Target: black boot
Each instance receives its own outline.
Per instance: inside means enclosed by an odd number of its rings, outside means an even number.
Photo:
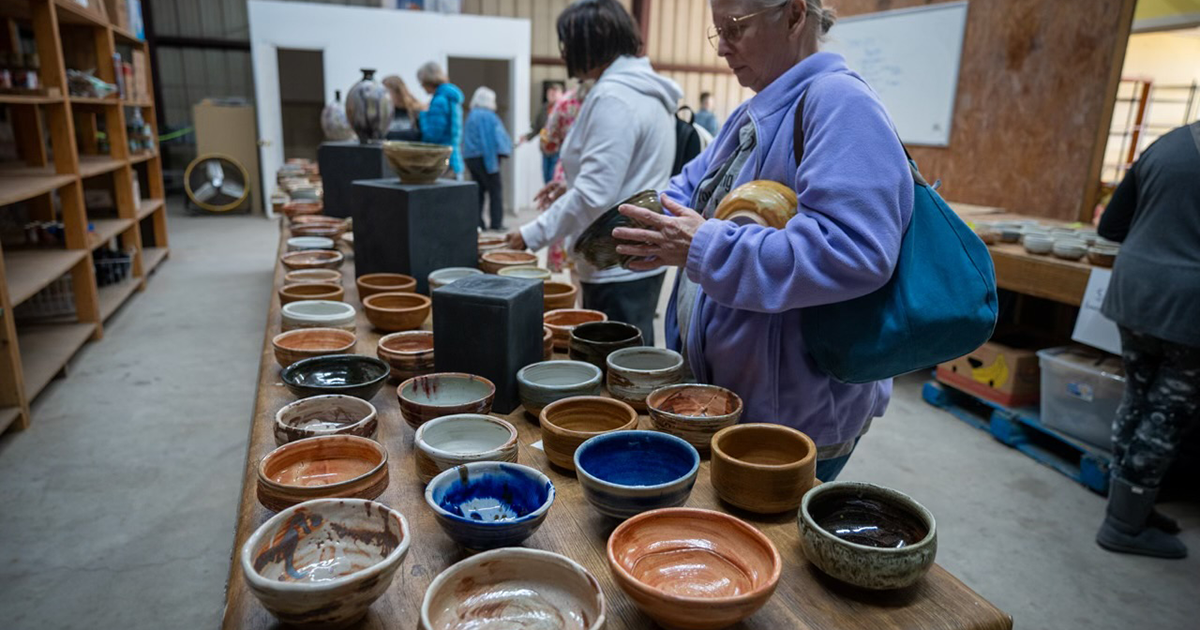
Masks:
[[[1181,528],[1176,520],[1164,514],[1155,508],[1148,517],[1146,525],[1163,531],[1163,532],[1174,535],[1182,532]]]
[[[1100,546],[1110,551],[1172,559],[1181,559],[1187,556],[1187,547],[1174,536],[1148,525],[1147,521],[1153,511],[1157,489],[1139,487],[1114,476],[1111,485],[1106,517],[1095,539]]]

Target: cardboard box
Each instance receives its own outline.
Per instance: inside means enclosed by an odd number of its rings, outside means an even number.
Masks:
[[[966,356],[938,365],[935,375],[938,381],[975,396],[1009,407],[1023,407],[1033,405],[1039,402],[1041,384],[1038,357],[1035,349],[1018,348],[995,341],[990,341]]]

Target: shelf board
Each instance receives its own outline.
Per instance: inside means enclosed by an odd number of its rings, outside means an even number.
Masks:
[[[152,214],[163,206],[163,199],[143,199],[137,209],[136,217],[139,221],[144,219]]]
[[[46,249],[44,250],[18,250],[6,252],[3,257],[6,270],[6,278],[11,304],[15,306],[27,300],[43,288],[66,273],[88,254],[84,250]]]
[[[133,277],[119,283],[98,288],[98,297],[100,312],[102,320],[106,320],[132,295],[139,285],[139,281]]]
[[[144,151],[132,154],[129,160],[130,164],[135,164],[153,159],[159,155],[154,151]]]
[[[91,336],[95,330],[95,324],[82,323],[30,326],[18,329],[18,345],[21,357],[27,399],[31,400],[39,394]]]
[[[58,8],[58,21],[62,23],[86,25],[104,28],[109,26],[100,15],[81,6],[74,0],[53,0],[54,5]]]
[[[146,44],[144,40],[138,38],[132,31],[113,24],[111,27],[114,35],[118,41],[119,44],[124,44],[141,45]]]
[[[158,266],[167,255],[169,249],[158,247],[146,247],[142,249],[143,265],[143,275],[147,275]]]
[[[29,105],[52,104],[60,103],[64,100],[60,97],[55,97],[43,95],[0,94],[0,104],[19,105]]]
[[[11,425],[20,417],[20,407],[12,406],[14,407],[0,407],[0,434],[6,432]]]
[[[92,177],[114,171],[122,167],[127,162],[105,155],[79,155],[79,168],[80,176],[84,178]]]
[[[124,105],[128,107],[140,107],[142,108],[153,107],[154,104],[152,100],[147,99],[145,100],[138,100],[136,101],[128,100],[124,102]]]
[[[106,105],[116,106],[121,104],[120,98],[110,97],[93,97],[71,96],[68,101],[73,105],[95,105],[108,106]]]
[[[115,218],[111,219],[96,219],[89,221],[92,225],[93,229],[89,234],[89,239],[90,249],[93,251],[107,243],[127,230],[134,225],[135,220],[126,218]]]
[[[51,191],[70,183],[75,179],[75,175],[59,175],[48,169],[24,167],[26,168],[8,168],[0,169],[0,206],[4,206],[33,198]]]

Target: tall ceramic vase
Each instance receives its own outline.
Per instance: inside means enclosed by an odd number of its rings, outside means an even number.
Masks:
[[[321,115],[321,127],[326,139],[330,141],[346,141],[355,137],[355,132],[350,126],[344,109],[341,103],[340,90],[336,90],[334,100],[327,104]]]
[[[383,139],[392,121],[394,110],[391,98],[385,87],[373,80],[375,69],[362,69],[363,78],[348,90],[345,105],[345,113],[350,125],[362,144],[377,143]]]

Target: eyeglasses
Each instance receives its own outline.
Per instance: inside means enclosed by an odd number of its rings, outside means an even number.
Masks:
[[[784,5],[767,8],[744,16],[728,18],[723,26],[710,25],[707,30],[707,38],[714,49],[718,49],[721,38],[731,44],[739,41],[744,34],[745,28],[743,22],[788,5]]]

